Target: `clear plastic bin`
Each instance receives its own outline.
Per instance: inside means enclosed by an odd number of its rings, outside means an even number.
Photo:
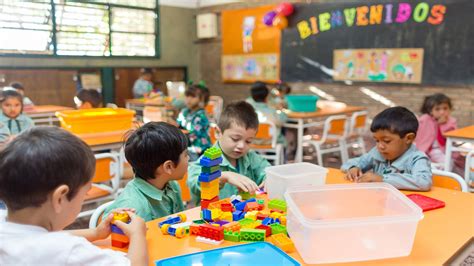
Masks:
[[[133,118],[135,114],[134,111],[122,108],[115,109],[109,108],[97,108],[93,109],[71,110],[55,112],[60,122],[61,127],[73,133],[79,134],[108,132],[126,130],[131,129],[133,125]]]
[[[287,202],[288,213],[287,218],[287,229],[289,234],[305,263],[311,264],[359,261],[408,256],[411,252],[418,222],[423,218],[422,209],[388,183],[366,183],[364,184],[350,184],[296,187],[290,187],[284,195]]]
[[[321,185],[325,184],[326,176],[328,171],[326,168],[310,163],[294,163],[290,164],[268,167],[265,169],[266,175],[266,183],[265,185],[268,196],[271,199],[277,198],[282,199],[285,191],[289,186],[310,185]]]

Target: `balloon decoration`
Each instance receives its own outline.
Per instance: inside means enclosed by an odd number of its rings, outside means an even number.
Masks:
[[[263,23],[268,26],[270,27],[272,26],[277,27],[280,29],[285,29],[288,25],[288,21],[286,17],[290,15],[294,12],[294,8],[292,4],[288,2],[282,2],[277,6],[275,10],[270,11],[264,15],[263,19]]]

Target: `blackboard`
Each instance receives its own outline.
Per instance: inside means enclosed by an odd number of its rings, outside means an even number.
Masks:
[[[317,82],[335,82],[330,74],[333,67],[333,49],[402,48],[424,48],[424,55],[422,77],[422,84],[427,85],[452,86],[468,86],[474,84],[474,1],[468,0],[457,0],[417,1],[409,0],[407,1],[355,1],[342,3],[302,4],[295,4],[295,12],[289,19],[289,27],[283,31],[281,42],[281,79],[288,82],[304,81]],[[343,9],[356,8],[362,6],[370,6],[383,5],[383,21],[379,24],[360,26],[355,23],[348,27]],[[343,25],[334,24],[330,30],[320,31],[316,34],[312,34],[304,39],[297,27],[298,23],[306,21],[311,25],[311,17],[319,18],[320,14],[327,12],[332,13],[341,10]],[[426,3],[430,9],[426,19],[421,22],[416,22],[413,14],[404,22],[395,22],[400,2],[411,4],[412,12],[419,3]],[[435,18],[431,13],[434,5],[441,5],[445,7],[442,23],[435,25],[427,22],[429,17]],[[392,23],[385,23],[385,19],[388,14],[387,5],[392,5]],[[419,9],[418,20],[422,15]]]

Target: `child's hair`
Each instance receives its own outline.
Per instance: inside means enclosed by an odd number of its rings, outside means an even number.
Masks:
[[[245,127],[245,129],[258,129],[259,122],[258,120],[258,116],[253,107],[248,103],[244,101],[239,101],[228,104],[222,113],[218,122],[218,126],[222,133],[227,129],[229,129],[232,125],[232,123]]]
[[[102,104],[102,97],[100,93],[96,90],[92,89],[81,89],[76,95],[76,96],[81,102],[86,103],[84,102],[89,102],[93,108],[97,108],[101,106]]]
[[[251,95],[252,99],[256,102],[265,102],[266,99],[269,93],[269,90],[265,83],[260,81],[256,81],[258,82],[253,83],[251,87]]]
[[[375,116],[373,120],[370,128],[371,132],[375,132],[379,130],[388,130],[393,133],[399,135],[402,139],[407,133],[412,133],[416,134],[418,127],[418,121],[415,115],[409,110],[407,108],[398,106],[399,107],[393,107],[386,109]]]
[[[9,86],[16,89],[16,90],[20,90],[24,91],[25,89],[22,83],[18,82],[13,82],[9,84]]]
[[[209,90],[206,86],[197,84],[199,85],[189,85],[186,90],[185,92],[185,96],[198,97],[203,100],[204,105],[207,105],[208,101],[209,103],[210,94]]]
[[[23,96],[17,91],[12,89],[9,89],[1,91],[0,96],[0,103],[3,103],[6,99],[11,98],[17,98],[19,102],[20,102],[22,107],[21,109],[23,110]]]
[[[142,68],[140,71],[140,75],[149,75],[147,74],[152,75],[153,73],[153,69],[149,68]]]
[[[435,93],[437,94],[430,95],[425,97],[423,104],[421,108],[421,113],[426,114],[430,114],[433,108],[437,105],[443,104],[444,103],[448,105],[451,110],[452,108],[451,99],[447,96],[445,94],[439,93]]]
[[[291,93],[291,88],[288,84],[284,82],[279,82],[281,83],[278,83],[276,87],[279,92],[283,92],[286,95]]]
[[[176,127],[164,122],[149,122],[133,132],[131,134],[126,141],[125,146],[125,156],[127,160],[131,165],[136,175],[145,180],[154,179],[156,170],[158,167],[168,160],[171,160],[175,165],[179,165],[181,153],[186,150],[188,141],[186,136]]]
[[[62,184],[69,186],[67,197],[70,201],[77,193],[83,185],[90,181],[94,174],[95,168],[95,160],[93,152],[81,139],[58,127],[46,127],[38,126],[30,129],[19,135],[0,152],[0,199],[5,202],[9,210],[15,211],[29,207],[38,207],[46,201],[49,193]]]

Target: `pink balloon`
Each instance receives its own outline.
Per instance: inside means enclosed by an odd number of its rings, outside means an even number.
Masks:
[[[276,11],[277,13],[282,15],[287,16],[291,15],[294,11],[294,8],[292,4],[287,2],[283,2],[277,6]]]

